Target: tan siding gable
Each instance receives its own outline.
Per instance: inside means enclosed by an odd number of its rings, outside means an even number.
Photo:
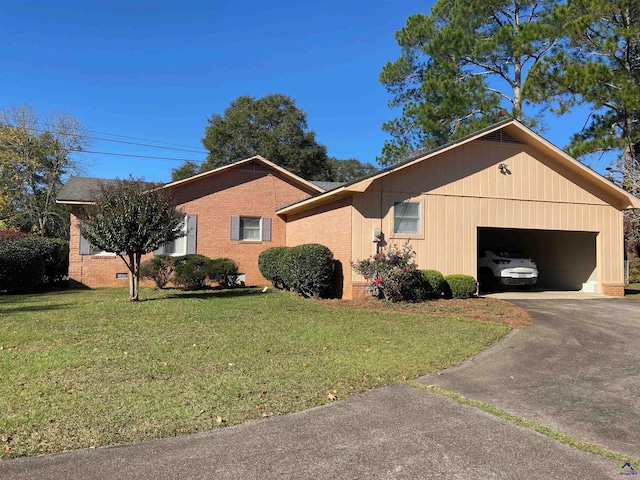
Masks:
[[[509,144],[478,140],[413,165],[377,181],[385,191],[413,195],[420,194],[524,200],[560,203],[574,203],[598,205],[617,204],[615,199],[602,192],[600,188],[562,166],[531,147],[520,144]],[[497,165],[507,164],[509,174],[501,174]]]

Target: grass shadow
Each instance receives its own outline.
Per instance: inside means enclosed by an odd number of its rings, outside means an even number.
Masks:
[[[250,287],[246,288],[224,289],[214,288],[206,290],[190,291],[175,290],[163,297],[140,300],[144,302],[169,299],[187,299],[191,298],[196,299],[232,298],[238,298],[261,295],[263,294],[263,287],[259,287],[253,288]]]
[[[36,312],[55,310],[74,308],[75,306],[71,304],[60,304],[42,305],[38,305],[10,306],[8,307],[4,305],[0,304],[0,312],[5,313]]]

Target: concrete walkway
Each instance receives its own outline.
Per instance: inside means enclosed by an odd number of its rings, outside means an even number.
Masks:
[[[404,385],[396,385],[366,393],[332,405],[290,415],[268,419],[205,434],[187,436],[122,447],[110,447],[0,462],[0,478],[13,480],[180,479],[463,479],[609,479],[618,478],[620,464],[561,444],[534,432],[520,428],[472,407],[465,406],[426,391]]]
[[[482,295],[488,298],[498,298],[506,301],[519,300],[609,300],[619,299],[619,297],[606,296],[601,294],[593,293],[588,293],[580,291],[567,291],[545,290],[522,291],[518,290],[510,290],[508,291],[489,293]]]

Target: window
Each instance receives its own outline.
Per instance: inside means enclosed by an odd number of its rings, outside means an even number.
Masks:
[[[186,255],[186,217],[183,223],[182,230],[185,236],[176,239],[168,243],[163,246],[163,254],[168,255]]]
[[[240,217],[240,239],[247,241],[258,241],[262,240],[261,231],[261,218],[247,217]]]
[[[233,241],[243,241],[252,242],[271,241],[271,218],[266,217],[232,216],[230,224],[230,239]]]
[[[186,214],[183,224],[183,231],[186,235],[162,246],[153,252],[156,255],[166,255],[177,256],[196,253],[197,247],[196,243],[197,235],[197,215],[193,214]]]
[[[396,202],[394,205],[394,233],[399,234],[420,234],[420,202]]]
[[[104,256],[115,256],[115,253],[105,251],[92,245],[80,234],[79,241],[79,255]]]

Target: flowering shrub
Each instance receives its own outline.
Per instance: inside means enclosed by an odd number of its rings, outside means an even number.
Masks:
[[[411,281],[413,274],[417,269],[414,259],[416,254],[407,241],[401,248],[396,245],[391,245],[366,259],[351,263],[353,270],[364,277],[372,286],[377,288],[380,295],[382,295],[386,300],[397,301],[405,299],[406,291],[402,286]]]

